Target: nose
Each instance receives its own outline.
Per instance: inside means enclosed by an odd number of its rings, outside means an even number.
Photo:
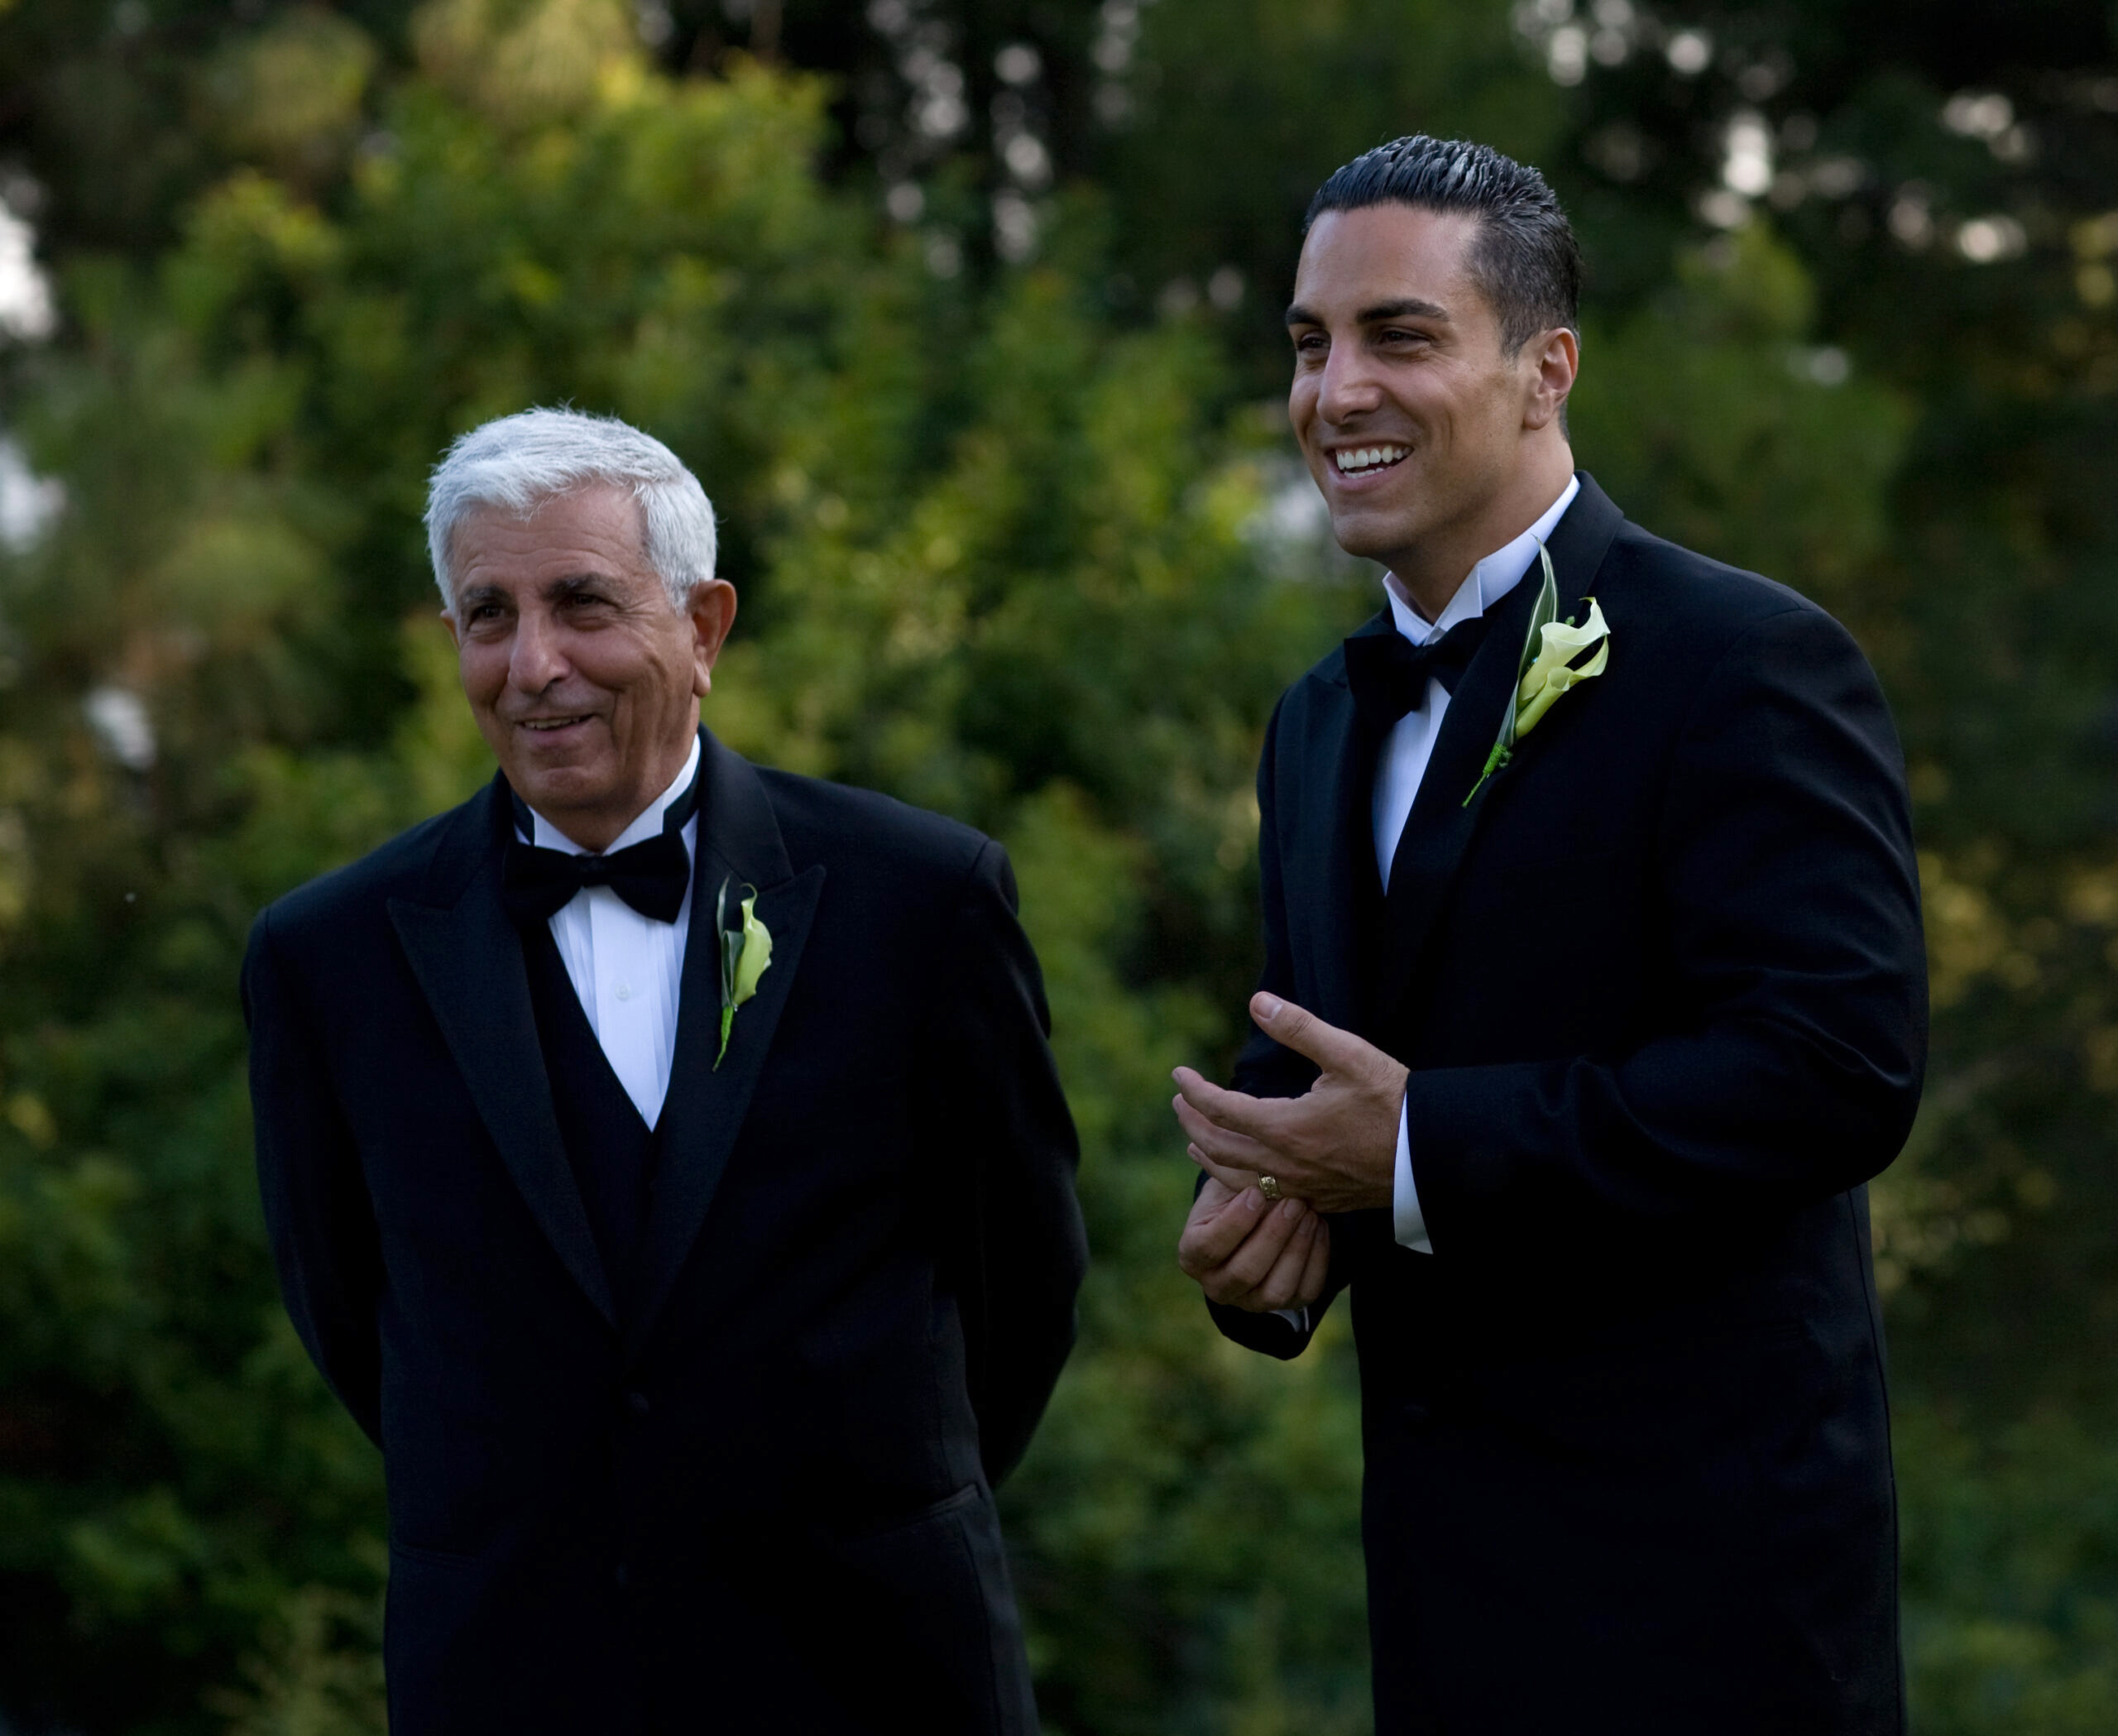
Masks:
[[[1358,342],[1334,343],[1326,358],[1319,386],[1318,411],[1325,421],[1336,424],[1373,411],[1380,406],[1381,392],[1363,346]]]
[[[569,665],[560,647],[558,630],[544,610],[534,608],[524,611],[516,622],[509,661],[509,683],[524,693],[540,693],[568,672]]]

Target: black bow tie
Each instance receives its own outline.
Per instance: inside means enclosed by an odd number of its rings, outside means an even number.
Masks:
[[[506,847],[501,890],[502,904],[518,926],[549,918],[586,887],[607,885],[633,909],[656,921],[675,922],[691,880],[691,861],[681,834],[696,805],[697,778],[666,810],[661,833],[609,854],[576,854],[534,846],[511,835]],[[522,832],[534,832],[527,806],[515,798],[516,818]]]
[[[1429,679],[1439,680],[1450,693],[1484,638],[1489,622],[1482,616],[1459,621],[1435,642],[1416,647],[1397,631],[1357,635],[1344,641],[1344,651],[1348,677],[1358,712],[1366,726],[1378,733],[1387,733],[1402,717],[1425,704]]]

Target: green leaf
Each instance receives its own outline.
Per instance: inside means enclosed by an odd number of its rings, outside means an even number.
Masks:
[[[1516,739],[1521,679],[1536,659],[1543,628],[1557,618],[1557,592],[1555,571],[1545,545],[1541,540],[1537,548],[1544,578],[1533,609],[1513,681],[1510,685],[1501,730],[1479,776],[1466,795],[1461,806],[1468,808],[1486,781],[1509,763]]]
[[[726,924],[726,906],[732,875],[725,876],[716,894],[715,919],[717,973],[724,1021],[733,1014],[737,964],[740,959],[742,936],[730,932]],[[726,1038],[724,1029],[723,1046],[725,1050]]]
[[[1510,688],[1499,744],[1511,750],[1516,738],[1521,682],[1535,661],[1540,648],[1543,628],[1555,621],[1557,616],[1557,592],[1555,571],[1545,545],[1541,541],[1537,549],[1542,569],[1542,585],[1528,626],[1513,684]]]

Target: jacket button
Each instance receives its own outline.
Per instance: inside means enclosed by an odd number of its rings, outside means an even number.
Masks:
[[[637,1390],[627,1391],[625,1398],[625,1406],[635,1417],[645,1417],[650,1412],[651,1406],[645,1394]]]

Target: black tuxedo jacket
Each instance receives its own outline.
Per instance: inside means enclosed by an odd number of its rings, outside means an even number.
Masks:
[[[1538,569],[1506,597],[1449,707],[1382,898],[1368,820],[1378,741],[1361,730],[1337,651],[1283,696],[1259,771],[1265,987],[1374,1041],[1406,1062],[1411,1164],[1434,1253],[1398,1247],[1387,1211],[1335,1220],[1331,1291],[1350,1285],[1368,1459],[1364,1510],[1379,1731],[1816,1736],[1900,1729],[1894,1518],[1881,1344],[1863,1183],[1894,1157],[1910,1126],[1924,1066],[1926,1000],[1918,885],[1900,751],[1876,681],[1847,634],[1798,594],[1645,535],[1588,479],[1549,541],[1565,617],[1595,597],[1611,629],[1608,669],[1560,698],[1467,806],[1517,678]],[[1315,1069],[1260,1036],[1242,1056],[1237,1084],[1261,1095],[1298,1094]],[[1281,1319],[1215,1310],[1229,1336],[1284,1357],[1308,1342]]]
[[[522,942],[498,899],[500,851],[511,822],[505,782],[271,906],[256,924],[244,975],[262,1197],[290,1315],[323,1375],[385,1455],[391,1534],[386,1653],[393,1733],[1030,1731],[1035,1717],[989,1487],[1023,1451],[1070,1346],[1085,1244],[1071,1186],[1076,1146],[1046,1042],[1047,1013],[1002,851],[970,829],[879,797],[754,767],[704,735],[700,839],[675,1057],[641,1254],[623,1288],[603,1268],[559,1132],[532,1011]],[[774,955],[721,1062],[711,893],[726,875],[755,886]]]

